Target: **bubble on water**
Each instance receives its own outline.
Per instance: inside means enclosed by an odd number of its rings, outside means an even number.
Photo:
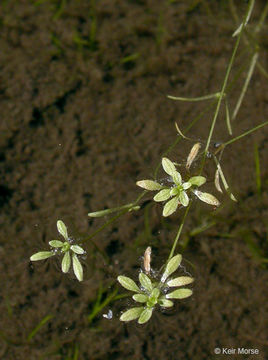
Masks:
[[[109,320],[111,320],[113,316],[113,313],[111,309],[109,309],[107,314],[103,314],[103,317]]]

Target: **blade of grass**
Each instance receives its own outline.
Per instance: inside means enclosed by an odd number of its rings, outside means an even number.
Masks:
[[[50,320],[55,316],[52,315],[48,315],[44,317],[39,323],[32,331],[28,336],[27,339],[28,342],[31,341],[31,340],[42,327]]]
[[[261,179],[260,166],[259,153],[258,146],[255,142],[254,147],[254,152],[255,162],[256,180],[256,184],[257,192],[260,197],[261,193]]]

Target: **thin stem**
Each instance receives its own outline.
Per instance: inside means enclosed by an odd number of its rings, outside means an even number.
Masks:
[[[130,208],[135,206],[136,205],[137,205],[142,198],[147,192],[148,191],[143,191],[135,201],[136,202],[133,202],[131,207],[129,205],[126,209],[124,209],[115,216],[113,217],[108,221],[100,227],[94,232],[80,242],[83,243],[88,241],[91,239],[100,232],[119,218],[124,214],[128,212]]]
[[[247,12],[242,23],[241,31],[239,32],[235,45],[231,58],[229,62],[224,80],[217,104],[214,116],[211,126],[205,149],[202,168],[203,168],[205,160],[211,140],[212,136],[215,126],[219,111],[222,100],[225,95],[225,91],[229,77],[234,61],[238,48],[243,31],[246,22],[248,18],[248,16],[252,8],[252,4],[254,3],[254,0],[251,0],[249,4]]]
[[[220,151],[226,146],[231,144],[238,140],[263,127],[267,125],[268,125],[268,121],[265,122],[253,128],[230,140],[224,143],[215,151],[215,155]]]
[[[168,258],[168,261],[173,257],[176,246],[181,234],[182,229],[184,225],[186,218],[191,206],[191,202],[186,209],[181,223],[179,227],[178,231],[174,240],[173,245]]]
[[[235,108],[232,115],[232,120],[234,120],[235,119],[240,108],[242,102],[244,98],[246,92],[254,70],[259,56],[259,53],[257,51],[253,56],[250,65],[247,75],[247,76],[245,81],[241,92]]]

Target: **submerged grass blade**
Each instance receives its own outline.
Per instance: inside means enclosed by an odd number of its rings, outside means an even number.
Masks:
[[[27,337],[27,341],[29,342],[36,334],[41,328],[42,327],[50,320],[55,316],[52,315],[48,315],[44,317],[40,322],[32,331]]]
[[[259,154],[258,145],[256,144],[254,144],[254,152],[255,162],[256,180],[256,186],[258,195],[261,195],[261,180],[260,165]]]

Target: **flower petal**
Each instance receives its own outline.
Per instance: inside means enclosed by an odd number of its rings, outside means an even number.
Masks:
[[[78,281],[82,281],[83,279],[83,268],[76,254],[73,253],[72,255],[73,265],[73,270],[75,275],[78,280]]]
[[[167,285],[170,287],[176,287],[184,285],[187,285],[193,282],[195,280],[192,277],[182,276],[180,277],[179,277],[172,279],[167,282]]]
[[[137,319],[140,316],[144,309],[143,307],[134,307],[124,312],[120,317],[120,321],[129,321]]]
[[[136,182],[136,185],[147,190],[153,191],[162,189],[163,187],[163,186],[155,181],[149,180],[141,180]]]
[[[58,232],[66,239],[64,240],[68,240],[68,235],[67,228],[63,221],[59,220],[57,222],[57,226]]]
[[[220,203],[216,197],[211,194],[203,192],[196,190],[194,190],[194,194],[202,201],[210,205],[217,206],[221,205],[220,204]]]
[[[62,260],[62,265],[61,263],[62,271],[62,272],[67,273],[69,271],[71,263],[71,260],[69,251],[67,251],[64,256]]]
[[[181,193],[179,195],[179,200],[182,205],[186,207],[188,206],[189,202],[189,198],[186,192],[185,191],[181,191]]]
[[[145,308],[141,314],[138,321],[139,324],[143,324],[147,322],[151,318],[153,309],[151,308]]]
[[[166,298],[169,299],[181,299],[186,298],[192,295],[192,293],[193,293],[191,289],[183,288],[174,291],[168,294],[166,294]]]
[[[118,276],[117,279],[122,286],[128,290],[139,293],[140,291],[139,287],[136,284],[131,278],[124,276]]]
[[[154,201],[159,202],[167,200],[171,197],[170,193],[170,189],[164,189],[162,190],[155,195],[153,199]]]
[[[55,255],[53,252],[49,251],[41,251],[43,252],[38,252],[32,255],[30,258],[31,261],[35,261],[42,260],[46,259]]]
[[[182,260],[182,256],[181,254],[177,254],[177,255],[173,257],[169,260],[167,264],[164,272],[161,279],[161,282],[165,282],[168,277],[177,270]]]
[[[177,195],[176,197],[173,198],[166,203],[163,209],[163,216],[165,217],[169,216],[176,211],[179,204],[179,200]]]

